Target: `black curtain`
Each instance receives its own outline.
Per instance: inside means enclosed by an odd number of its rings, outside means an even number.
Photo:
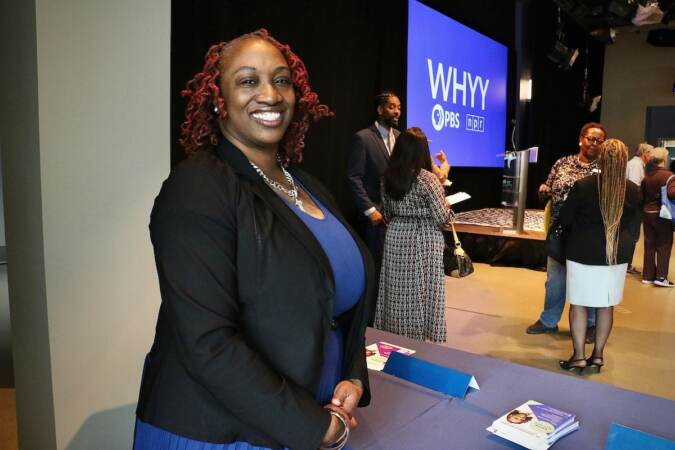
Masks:
[[[406,2],[360,1],[328,2],[307,1],[275,2],[251,0],[242,0],[213,2],[195,1],[174,1],[172,13],[172,143],[172,163],[182,160],[182,150],[177,143],[185,102],[176,95],[188,79],[201,68],[203,56],[209,45],[264,27],[278,40],[289,45],[306,63],[313,89],[318,92],[321,100],[335,112],[335,117],[322,120],[311,128],[307,136],[303,167],[320,179],[332,192],[345,212],[352,214],[353,210],[346,186],[345,171],[347,154],[352,134],[374,120],[373,97],[380,90],[388,88],[401,93],[404,83],[405,56],[403,35],[406,22]]]
[[[574,65],[568,70],[559,69],[547,56],[556,39],[557,8],[551,1],[526,1],[524,27],[531,37],[527,51],[531,52],[533,85],[532,101],[525,106],[523,125],[521,136],[521,148],[539,145],[539,162],[535,165],[531,165],[528,180],[528,207],[542,208],[543,204],[537,200],[537,187],[545,181],[552,166],[561,156],[578,153],[579,130],[587,122],[598,122],[600,118],[600,107],[593,112],[589,110],[590,102],[593,97],[602,94],[602,83],[604,59],[604,44],[590,37],[587,31],[579,27],[563,14],[562,19],[566,45],[570,48],[578,48],[580,53]],[[587,86],[585,97],[584,92],[585,77]],[[608,130],[608,135],[612,136],[613,130]],[[589,75],[584,74],[587,67]]]
[[[347,0],[335,2],[301,0],[269,2],[257,0],[197,1],[172,1],[171,84],[172,165],[184,158],[178,140],[185,102],[178,94],[189,79],[202,68],[203,56],[210,45],[259,28],[266,28],[280,41],[289,44],[307,65],[312,86],[337,115],[333,118],[325,119],[309,129],[303,168],[317,177],[331,190],[347,217],[355,219],[356,215],[345,181],[345,167],[351,136],[374,121],[373,96],[382,90],[389,89],[399,93],[405,111],[407,0]],[[568,45],[580,47],[582,54],[569,72],[558,69],[545,57],[555,39],[556,8],[551,0],[537,1],[517,0],[525,5],[524,19],[515,31],[515,0],[483,0],[461,1],[425,0],[423,3],[514,50],[515,34],[527,30],[527,45],[516,54],[512,49],[509,56],[510,75],[505,148],[510,147],[510,119],[515,117],[516,57],[530,60],[533,81],[533,100],[519,110],[518,146],[522,148],[540,145],[540,162],[530,167],[528,205],[532,207],[540,206],[536,199],[536,187],[543,182],[556,158],[578,151],[577,138],[580,126],[585,122],[599,119],[599,111],[592,113],[581,103],[585,46],[589,47],[589,96],[601,94],[603,45],[587,38],[587,32],[567,21],[565,31]],[[460,210],[499,206],[501,192],[501,169],[471,168],[453,168],[450,176],[454,183],[453,189],[468,191],[474,198],[456,206]],[[451,165],[453,153],[471,149],[446,149]],[[406,123],[404,115],[401,126],[414,126]]]

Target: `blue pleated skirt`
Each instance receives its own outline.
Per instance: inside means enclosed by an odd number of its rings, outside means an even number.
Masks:
[[[219,444],[197,441],[179,436],[136,419],[136,426],[133,450],[269,450],[268,448],[256,446],[245,442],[239,442]]]

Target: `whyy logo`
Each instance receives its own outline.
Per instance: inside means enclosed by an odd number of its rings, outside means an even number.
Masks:
[[[438,63],[436,72],[434,77],[433,62],[428,57],[427,62],[432,98],[436,100],[440,84],[442,91],[443,102],[447,102],[450,91],[450,87],[452,84],[452,103],[457,104],[458,92],[461,92],[462,100],[462,106],[466,106],[467,102],[467,85],[468,85],[470,97],[470,107],[474,109],[476,101],[476,94],[480,91],[481,110],[485,110],[486,95],[490,80],[484,80],[480,75],[472,75],[470,72],[462,71],[461,82],[459,79],[459,72],[456,67],[449,66],[446,74],[442,63]]]
[[[442,93],[443,104],[448,102],[450,93],[452,90],[452,104],[456,105],[460,95],[462,106],[467,107],[467,100],[470,100],[470,108],[476,108],[479,100],[481,110],[485,110],[486,96],[490,80],[466,71],[458,71],[456,67],[448,66],[446,71],[442,63],[438,63],[435,70],[431,59],[427,57],[427,62],[431,94],[434,101],[438,99],[439,89]],[[440,103],[436,103],[431,112],[432,125],[436,131],[440,131],[445,127],[460,128],[461,116],[459,112],[446,110]],[[484,117],[473,115],[471,121],[467,120],[467,129],[471,129],[468,124],[473,124],[475,118],[481,118],[481,129],[472,129],[472,131],[484,131]]]

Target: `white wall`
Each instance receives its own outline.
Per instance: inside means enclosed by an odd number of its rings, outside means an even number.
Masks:
[[[601,121],[607,127],[609,135],[623,140],[632,151],[644,139],[646,106],[654,106],[675,105],[675,95],[670,92],[675,81],[675,47],[655,47],[646,43],[647,31],[643,30],[639,32],[620,31],[614,44],[606,46],[603,81],[603,92]]]
[[[9,278],[20,446],[22,450],[77,449],[116,450],[130,448],[141,367],[153,335],[159,295],[147,225],[152,202],[169,170],[169,107],[170,1],[99,0],[31,1],[13,2],[6,0],[0,8],[0,59],[19,63],[4,66],[0,87],[2,104],[10,104],[19,115],[0,109],[0,140],[3,148]]]

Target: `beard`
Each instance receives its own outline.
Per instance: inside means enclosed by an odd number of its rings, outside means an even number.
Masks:
[[[398,118],[392,117],[383,117],[382,120],[384,123],[386,125],[394,128],[398,126]]]

